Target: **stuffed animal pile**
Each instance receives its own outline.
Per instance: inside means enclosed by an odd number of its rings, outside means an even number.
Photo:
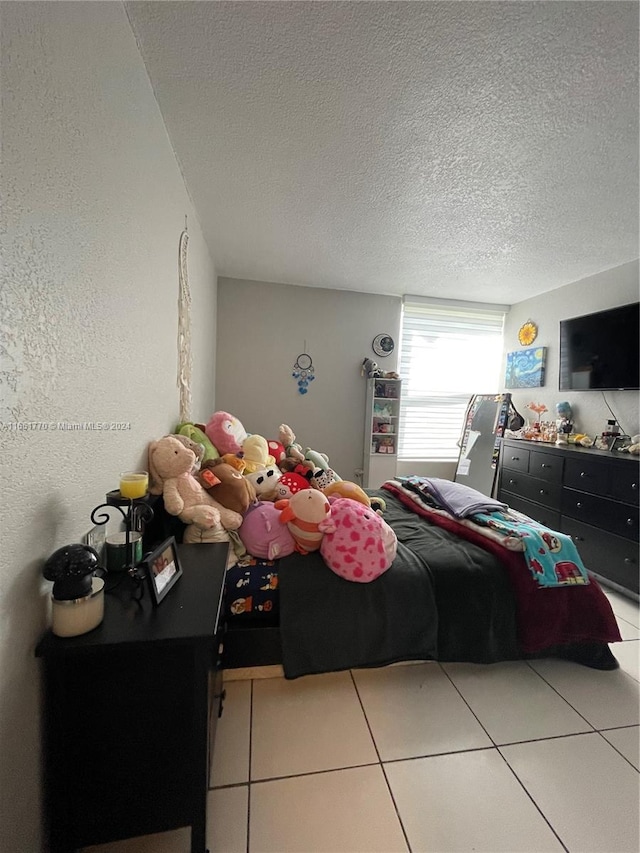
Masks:
[[[396,550],[395,534],[381,517],[385,502],[378,500],[374,506],[366,492],[354,483],[342,480],[331,467],[326,454],[301,445],[289,424],[280,424],[276,440],[248,433],[239,419],[228,412],[216,411],[206,424],[184,423],[178,425],[174,434],[150,443],[148,451],[151,492],[163,495],[166,510],[187,524],[184,542],[207,542],[230,541],[233,545],[232,562],[247,555],[270,560],[291,554],[295,550],[303,555],[318,550],[329,568],[345,579],[362,583],[374,580],[391,566]]]

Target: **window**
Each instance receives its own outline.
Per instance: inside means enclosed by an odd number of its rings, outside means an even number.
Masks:
[[[399,459],[404,460],[456,461],[459,454],[458,443],[467,406],[472,395],[498,393],[503,351],[503,326],[508,306],[426,299],[406,296],[404,300],[400,352],[400,374],[403,379],[399,449]]]

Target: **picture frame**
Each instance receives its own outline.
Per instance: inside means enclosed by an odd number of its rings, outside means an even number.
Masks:
[[[609,448],[610,451],[618,451],[629,446],[632,442],[631,437],[627,435],[621,435],[612,437]]]
[[[156,606],[161,603],[183,574],[178,555],[175,537],[171,536],[158,545],[155,549],[146,556],[144,561],[146,568],[152,601]]]
[[[509,389],[532,388],[544,387],[545,381],[545,374],[547,347],[532,347],[527,349],[507,353],[506,362],[505,387]]]

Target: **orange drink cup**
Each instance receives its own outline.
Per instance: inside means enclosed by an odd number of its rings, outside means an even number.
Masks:
[[[148,489],[148,472],[144,471],[138,471],[136,472],[125,472],[120,475],[120,493],[123,498],[135,499],[144,497],[147,493]]]

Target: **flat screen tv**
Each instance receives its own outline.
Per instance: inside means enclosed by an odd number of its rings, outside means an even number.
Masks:
[[[639,365],[639,315],[640,303],[636,302],[583,316],[560,321],[560,367],[559,390],[638,390],[640,386]]]

